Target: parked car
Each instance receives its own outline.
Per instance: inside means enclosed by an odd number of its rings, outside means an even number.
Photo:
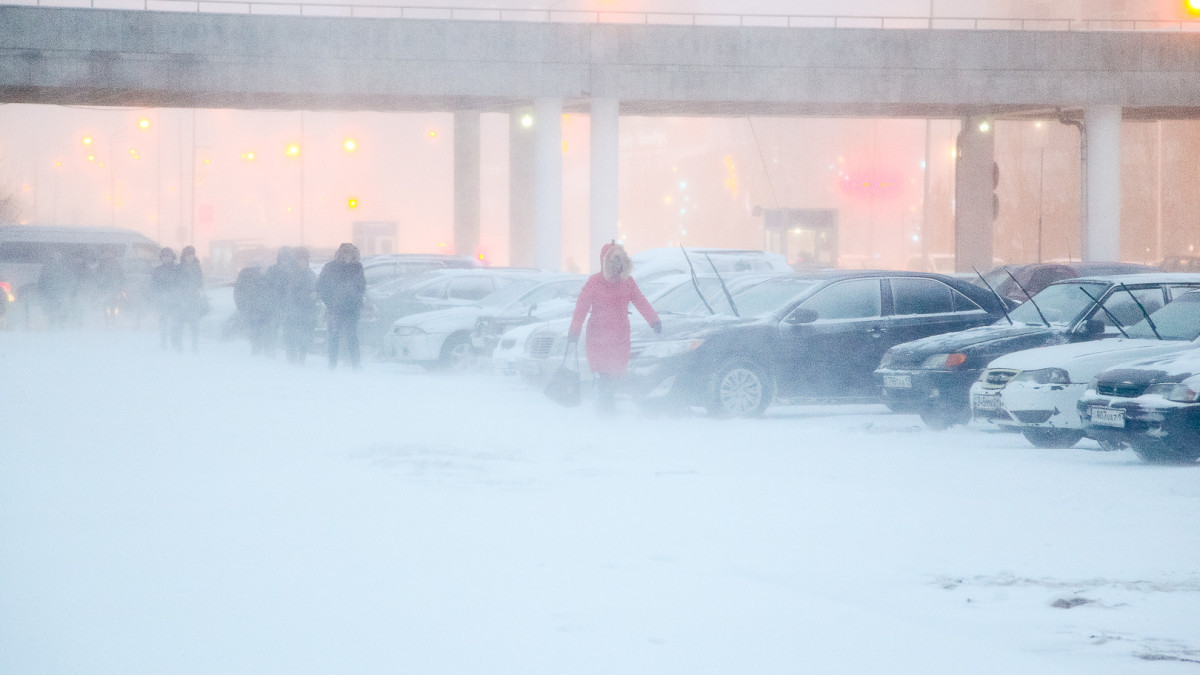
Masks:
[[[433,254],[380,254],[363,258],[362,263],[368,287],[398,278],[439,269],[469,269],[481,267],[478,261],[466,256]]]
[[[513,301],[502,305],[482,302],[480,312],[471,331],[471,344],[477,357],[490,357],[504,333],[518,326],[564,317],[569,317],[572,313],[579,294],[587,277],[583,275],[572,275],[568,277],[545,282],[529,290]]]
[[[534,271],[486,268],[470,269],[441,269],[396,278],[368,288],[364,301],[364,310],[360,328],[360,339],[366,347],[377,348],[383,345],[384,339],[397,319],[413,314],[435,310],[473,305],[494,292],[523,280],[534,280],[541,273]]]
[[[639,283],[639,287],[660,316],[719,313],[731,313],[729,302],[725,295],[725,288],[735,297],[740,290],[782,273],[734,273],[727,276],[704,275],[676,274],[660,276]],[[493,365],[496,372],[507,375],[519,375],[526,381],[539,386],[556,369],[566,349],[567,334],[574,305],[561,318],[518,327],[503,334],[492,354]],[[585,378],[590,375],[585,359],[580,359],[580,373]],[[586,336],[581,336],[579,350],[582,355],[586,347]]]
[[[971,399],[974,418],[994,422],[1004,428],[1020,431],[1036,447],[1072,447],[1085,436],[1076,405],[1087,385],[1097,373],[1125,362],[1167,355],[1200,347],[1200,290],[1183,294],[1146,318],[1125,330],[1127,337],[1030,349],[1002,356],[992,362],[971,389]],[[1104,449],[1117,449],[1102,442]]]
[[[1200,461],[1200,350],[1192,349],[1170,356],[1125,364],[1102,372],[1090,383],[1077,405],[1087,436],[1111,445],[1122,444],[1129,445],[1143,461],[1155,463],[1177,463],[1194,464]]]
[[[629,376],[631,387],[646,405],[705,406],[711,413],[730,416],[758,415],[775,401],[879,400],[879,391],[872,374],[882,355],[892,345],[925,336],[990,323],[1002,315],[1002,304],[994,295],[977,286],[947,276],[930,273],[879,271],[837,271],[772,278],[747,288],[736,296],[737,315],[664,317],[661,339],[645,331],[635,334]]]
[[[882,386],[884,402],[895,412],[918,413],[928,426],[938,428],[968,422],[971,412],[969,390],[987,364],[1003,355],[1036,347],[1094,340],[1120,335],[1113,318],[1123,325],[1132,325],[1143,317],[1134,296],[1149,313],[1157,310],[1177,295],[1200,287],[1200,275],[1188,274],[1154,273],[1091,277],[1055,282],[1034,296],[1033,301],[1024,303],[990,325],[899,344],[887,351],[876,371],[877,382]]]
[[[384,355],[397,361],[439,369],[465,370],[476,362],[476,353],[471,340],[472,331],[479,316],[483,314],[521,314],[530,310],[538,301],[564,294],[578,293],[585,278],[581,275],[544,277],[530,275],[488,295],[475,303],[465,304],[450,308],[412,314],[396,320],[385,338]]]
[[[728,275],[749,272],[765,272],[790,273],[794,271],[783,255],[756,250],[701,248],[665,247],[645,250],[632,255],[633,267],[632,275],[639,285],[659,277],[681,274],[709,275],[713,274]]]
[[[1112,262],[1092,262],[1074,261],[1072,262],[1049,262],[1020,265],[1006,265],[997,267],[982,275],[988,285],[1004,298],[1015,305],[1025,302],[1029,297],[1025,294],[1035,295],[1053,282],[1063,280],[1091,276],[1105,276],[1156,272],[1161,270],[1150,266],[1134,263]]]

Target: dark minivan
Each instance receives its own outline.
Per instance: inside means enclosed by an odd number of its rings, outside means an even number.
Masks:
[[[658,406],[703,406],[716,415],[739,416],[760,415],[773,401],[848,400],[879,400],[879,391],[871,376],[884,352],[893,345],[926,336],[988,324],[1003,316],[1000,301],[986,290],[954,278],[932,273],[880,271],[833,271],[821,273],[773,277],[734,294],[737,315],[720,314],[704,317],[664,315],[661,338],[643,330],[635,334],[629,373],[631,388],[643,404]]]

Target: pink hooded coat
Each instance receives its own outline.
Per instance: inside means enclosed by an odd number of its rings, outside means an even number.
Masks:
[[[630,353],[630,326],[628,308],[631,302],[651,326],[660,325],[660,319],[631,277],[618,281],[608,281],[601,271],[589,277],[579,295],[568,334],[572,336],[580,335],[584,321],[590,312],[591,316],[587,321],[586,352],[588,364],[593,373],[612,375],[623,375],[627,370]],[[610,249],[612,244],[603,246],[601,257],[602,262]]]

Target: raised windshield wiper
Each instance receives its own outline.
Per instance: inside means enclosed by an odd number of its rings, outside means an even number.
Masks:
[[[1122,282],[1120,285],[1123,290],[1125,290],[1134,301],[1141,311],[1151,329],[1156,337],[1160,340],[1164,339],[1158,332],[1155,324],[1147,311],[1143,305],[1127,286]]]
[[[1046,327],[1049,328],[1051,325],[1042,312],[1030,293],[1025,288],[1016,278],[1006,266],[1005,271],[1018,287],[1026,296],[1029,302],[1032,303]]]
[[[999,303],[1004,316],[1010,325],[1014,324],[1008,313],[1006,303],[1002,297],[998,294],[974,265],[972,268],[985,286],[995,296]]]
[[[724,281],[712,260],[706,252],[705,257],[709,263],[713,270],[729,303],[735,317],[740,317],[734,301]]]
[[[711,315],[715,315],[715,311],[710,306],[700,288],[694,268],[685,248],[681,245],[680,248],[689,266],[692,281],[696,291],[705,307],[706,307]]]
[[[1121,322],[1095,297],[1086,290],[1083,286],[1079,286],[1079,289],[1092,300],[1094,304],[1098,306],[1110,319],[1123,337],[1128,338],[1129,336],[1122,326]]]

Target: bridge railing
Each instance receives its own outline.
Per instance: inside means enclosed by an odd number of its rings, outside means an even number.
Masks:
[[[1200,20],[1127,19],[1007,18],[932,16],[802,15],[780,13],[688,13],[684,12],[558,9],[523,9],[394,5],[383,3],[361,4],[337,4],[288,0],[26,0],[0,0],[0,5],[241,14],[294,16],[544,22],[708,26],[909,29],[1005,30],[1034,31],[1149,31],[1200,32]]]

